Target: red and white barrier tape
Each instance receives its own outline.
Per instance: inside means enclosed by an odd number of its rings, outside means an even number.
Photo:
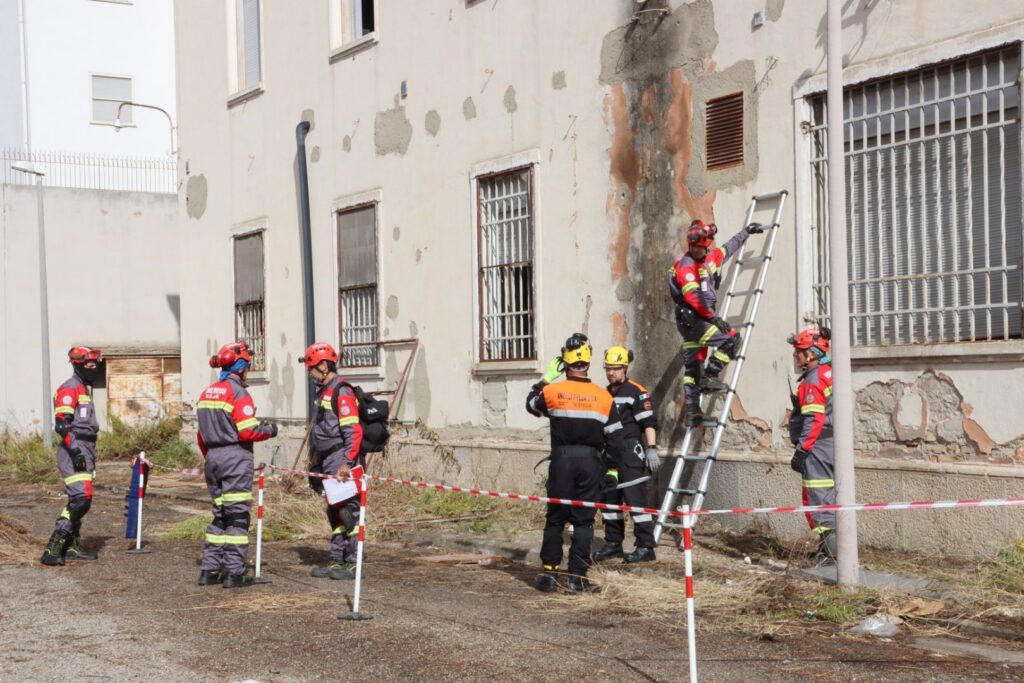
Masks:
[[[149,467],[168,472],[173,472],[182,474],[188,476],[205,476],[204,467],[189,468],[171,467],[155,464],[143,455],[137,457],[147,464]],[[260,472],[265,468],[269,466],[265,464],[262,464],[254,468],[254,472]],[[133,459],[133,464],[136,459]]]
[[[883,503],[879,502],[869,503],[788,506],[705,509],[687,512],[677,511],[667,511],[665,516],[680,517],[691,515],[755,514],[828,511],[875,511],[921,509],[944,509],[955,508],[1024,506],[1024,498],[898,502]],[[601,510],[630,512],[644,514],[661,514],[659,509],[575,500],[462,487],[366,474],[366,478],[374,481],[481,496],[593,508]],[[333,475],[284,468],[270,465],[272,470],[322,478],[338,478]]]

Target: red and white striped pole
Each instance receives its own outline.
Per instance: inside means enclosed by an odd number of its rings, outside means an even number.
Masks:
[[[264,501],[264,474],[261,468],[258,478],[257,515],[256,544],[255,569],[254,574],[255,578],[259,579],[261,575],[262,542]]]
[[[361,575],[365,534],[365,514],[367,497],[368,477],[364,475],[354,481],[359,489],[359,512],[357,542],[357,555],[354,592],[352,611],[338,616],[343,620],[366,620],[371,619],[372,615],[360,612],[361,582]]]
[[[137,494],[137,506],[135,547],[126,552],[133,554],[139,554],[149,552],[142,550],[143,508],[146,479],[146,475],[149,463],[145,456],[145,452],[143,451],[136,456],[139,462],[139,476]]]
[[[687,630],[690,683],[697,683],[697,667],[695,637],[695,623],[694,590],[692,570],[692,537],[691,533],[694,517],[689,514],[689,505],[683,505],[682,510],[684,514],[683,521],[683,538],[685,573],[686,597]]]

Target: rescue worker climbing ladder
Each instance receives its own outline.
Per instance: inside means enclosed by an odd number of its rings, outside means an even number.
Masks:
[[[794,368],[801,373],[797,394],[792,397],[793,408],[788,425],[790,438],[795,449],[790,468],[802,475],[802,496],[804,505],[833,505],[836,501],[834,474],[834,445],[832,423],[832,373],[830,353],[830,330],[809,328],[787,338],[787,343],[793,346]],[[837,552],[835,532],[836,511],[805,512],[810,527],[820,538],[817,556],[824,561],[834,560]]]
[[[221,370],[219,380],[202,392],[197,405],[198,445],[205,458],[204,472],[213,507],[213,518],[206,531],[198,585],[212,585],[222,582],[225,589],[251,585],[255,579],[246,570],[254,462],[253,443],[277,436],[277,426],[273,424],[260,425],[256,417],[256,407],[246,389],[245,380],[252,358],[245,341],[224,344],[209,362],[210,366]]]
[[[55,527],[41,558],[42,563],[48,565],[64,565],[66,560],[96,560],[96,555],[86,552],[79,543],[82,520],[92,505],[95,464],[95,447],[99,426],[91,396],[90,388],[99,374],[103,358],[100,350],[77,345],[69,350],[69,358],[75,373],[58,388],[54,396],[54,416],[55,432],[62,438],[57,451],[57,462],[63,481],[68,501],[56,522]]]
[[[763,227],[756,223],[750,223],[727,241],[724,247],[712,248],[717,230],[715,224],[707,225],[699,219],[692,221],[686,235],[688,252],[673,265],[668,278],[670,294],[675,304],[677,328],[684,339],[684,375],[683,379],[687,426],[701,425],[706,421],[700,405],[701,392],[721,392],[728,388],[718,377],[723,368],[736,357],[741,344],[739,334],[723,319],[716,316],[717,293],[721,280],[721,269],[726,259],[739,250],[750,235],[763,232]],[[715,347],[706,369],[702,373],[704,361],[708,359],[709,347]]]

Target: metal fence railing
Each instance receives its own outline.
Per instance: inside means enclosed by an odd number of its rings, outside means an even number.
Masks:
[[[13,169],[12,164],[31,164],[39,171],[44,173],[43,182],[44,186],[88,189],[164,193],[177,193],[177,174],[176,161],[171,157],[139,157],[15,149],[0,149],[0,182],[7,184],[32,184],[36,181],[32,175]]]

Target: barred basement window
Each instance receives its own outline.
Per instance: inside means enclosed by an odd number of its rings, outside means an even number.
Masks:
[[[743,163],[744,130],[743,121],[743,93],[739,92],[710,100],[706,102],[705,132],[706,170],[718,170]]]
[[[527,167],[497,174],[478,177],[478,238],[480,322],[480,357],[482,361],[527,360],[536,358],[534,335],[533,234],[532,168]]]
[[[338,269],[340,337],[342,349],[341,365],[347,367],[378,366],[377,244],[376,227],[376,203],[338,213]]]
[[[234,238],[235,316],[235,338],[245,340],[253,357],[252,371],[265,371],[265,285],[263,231]]]
[[[1021,337],[1022,281],[1022,232],[1020,89],[1020,47],[1016,44],[846,89],[844,93],[845,159],[847,194],[851,339],[858,346],[876,346],[1013,339]],[[812,209],[816,226],[827,227],[827,115],[824,95],[811,98]],[[815,313],[822,321],[829,318],[828,229],[815,230]]]

